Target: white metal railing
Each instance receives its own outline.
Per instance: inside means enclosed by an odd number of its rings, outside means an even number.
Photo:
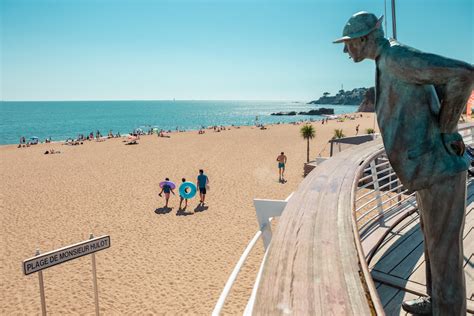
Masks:
[[[233,270],[224,287],[212,313],[213,316],[218,316],[221,312],[226,300],[235,281],[251,251],[261,236],[263,239],[265,253],[249,300],[244,313],[246,315],[250,315],[255,301],[256,293],[260,279],[267,253],[267,250],[272,238],[271,225],[271,221],[276,217],[281,215],[286,205],[293,194],[292,192],[285,200],[254,199],[254,204],[259,225],[259,230],[248,244]]]
[[[397,212],[406,211],[411,207],[416,206],[415,193],[411,192],[404,188],[394,171],[383,148],[364,161],[360,168],[361,172],[356,179],[357,186],[354,190],[354,214],[361,239],[371,231],[370,226],[383,224],[385,219]],[[459,127],[459,132],[468,146],[474,144],[474,124],[461,124]]]
[[[357,249],[361,262],[363,272],[366,279],[371,277],[368,271],[367,263],[364,259],[365,255],[361,243],[361,239],[372,231],[378,225],[384,225],[386,220],[393,218],[398,214],[411,210],[416,206],[415,193],[405,189],[399,180],[389,162],[384,150],[377,150],[359,167],[360,173],[355,179],[352,195],[353,199],[353,215],[356,237]],[[218,316],[222,309],[233,285],[243,265],[260,237],[263,239],[265,253],[249,300],[244,311],[244,315],[251,315],[255,301],[256,295],[272,236],[271,227],[271,222],[274,217],[280,216],[291,196],[284,200],[272,200],[254,199],[254,204],[259,225],[259,230],[254,236],[244,251],[228,279],[212,313],[213,316]],[[474,124],[463,124],[458,128],[466,144],[474,144]],[[370,295],[376,295],[376,289],[369,287]]]
[[[354,180],[354,184],[352,193],[353,207],[353,227],[358,255],[363,276],[367,281],[372,279],[368,265],[379,247],[384,241],[391,229],[402,222],[406,218],[416,211],[416,205],[415,192],[410,192],[404,188],[395,173],[389,162],[384,149],[380,149],[365,159],[358,169],[360,171]],[[474,144],[474,123],[459,124],[458,129],[463,138],[465,144],[470,145]],[[385,232],[380,236],[378,241],[373,245],[366,245],[366,250],[362,245],[362,241],[381,226],[385,227]],[[370,297],[378,297],[378,293],[373,282],[366,282]]]
[[[268,251],[265,251],[265,253],[258,272],[252,291],[250,298],[244,311],[244,315],[248,316],[252,314],[257,292],[263,270],[264,265],[267,257]]]
[[[212,313],[213,316],[218,316],[220,313],[223,307],[233,285],[239,273],[249,254],[262,234],[262,232],[258,231],[248,245],[234,268],[229,278],[226,283],[222,292],[220,296]]]

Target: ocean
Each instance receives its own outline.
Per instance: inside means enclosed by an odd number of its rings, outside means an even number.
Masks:
[[[135,129],[140,128],[146,131],[153,127],[166,130],[196,130],[204,126],[225,125],[254,125],[257,118],[259,123],[265,124],[281,122],[285,123],[311,119],[320,120],[323,116],[270,116],[273,112],[304,111],[322,107],[333,108],[336,114],[356,112],[358,106],[322,105],[311,105],[304,102],[290,101],[182,101],[31,101],[27,102],[19,101],[0,101],[0,144],[17,144],[21,136],[25,136],[27,140],[31,137],[37,137],[42,141],[50,136],[53,141],[64,140],[68,138],[77,138],[78,134],[86,135],[92,132],[100,131],[102,135],[106,135],[111,129],[115,135],[118,131],[122,134],[129,133]]]

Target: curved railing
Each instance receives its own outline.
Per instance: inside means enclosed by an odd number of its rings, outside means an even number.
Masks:
[[[373,295],[373,280],[367,277],[359,257],[353,230],[352,214],[354,197],[352,193],[359,168],[374,152],[383,149],[381,140],[376,141],[353,147],[342,152],[321,164],[304,179],[288,203],[279,221],[278,228],[271,241],[256,297],[253,314],[280,314],[285,313],[323,315],[331,314],[358,315],[383,314],[383,308],[377,295]]]
[[[392,231],[396,227],[418,210],[415,197],[415,192],[411,192],[404,188],[394,171],[389,162],[384,149],[383,148],[373,152],[358,168],[352,193],[354,204],[352,215],[355,240],[362,270],[365,279],[372,279],[368,266],[381,245]],[[472,145],[474,141],[474,124],[460,124],[459,129],[466,145]],[[373,282],[368,282],[368,290],[372,298],[379,296]],[[420,295],[424,295],[421,291],[411,292]]]
[[[416,211],[416,202],[413,193],[404,189],[394,172],[385,154],[381,139],[350,148],[321,164],[304,179],[287,204],[280,219],[276,233],[272,236],[270,245],[266,253],[251,297],[244,314],[299,314],[324,315],[328,314],[361,315],[385,315],[384,310],[379,297],[367,264],[386,235],[387,231],[398,224],[404,217]],[[467,144],[472,144],[474,124],[465,124],[460,126],[460,131]]]

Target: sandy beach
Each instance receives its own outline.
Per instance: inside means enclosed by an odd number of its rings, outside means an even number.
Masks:
[[[258,228],[253,202],[253,198],[284,199],[297,188],[303,177],[303,165],[306,160],[306,141],[299,134],[300,125],[269,125],[265,131],[254,127],[233,128],[218,133],[211,130],[200,136],[196,131],[171,134],[171,138],[160,138],[155,135],[142,136],[138,145],[126,146],[121,138],[107,140],[103,142],[87,141],[82,145],[42,144],[20,149],[13,145],[0,147],[1,173],[0,196],[1,223],[0,282],[0,314],[39,314],[41,310],[37,274],[23,276],[22,261],[35,255],[36,248],[46,252],[88,239],[90,232],[96,236],[111,235],[111,247],[96,254],[101,313],[106,315],[127,314],[210,314],[235,264]],[[81,258],[44,270],[47,311],[51,314],[95,314],[90,255]],[[210,185],[205,208],[198,208],[198,197],[190,200],[187,210],[178,212],[179,194],[170,198],[170,211],[163,210],[164,200],[158,196],[160,182],[166,177],[177,183],[184,177],[194,183],[201,167],[209,177]],[[364,113],[362,118],[340,122],[333,120],[323,125],[319,122],[312,123],[316,130],[316,138],[310,142],[310,157],[330,155],[328,142],[337,127],[347,136],[354,136],[360,123],[359,135],[374,127],[373,114]],[[224,309],[225,314],[241,314],[249,297],[263,253],[263,246],[260,240],[240,275]],[[276,157],[282,150],[287,155],[286,184],[279,183]],[[59,150],[61,154],[43,155],[51,148]]]

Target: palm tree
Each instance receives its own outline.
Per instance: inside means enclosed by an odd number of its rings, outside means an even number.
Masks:
[[[345,134],[344,134],[342,129],[335,129],[334,131],[334,135],[332,139],[334,140],[335,139],[340,139],[345,137]],[[339,153],[341,150],[341,143],[338,143],[339,147]]]
[[[307,124],[303,126],[302,126],[300,130],[301,136],[305,139],[307,140],[307,162],[309,162],[309,140],[315,137],[316,133],[315,129],[314,128],[311,124]]]
[[[333,139],[339,139],[345,137],[345,134],[344,134],[342,129],[336,129],[335,128],[334,133]]]

